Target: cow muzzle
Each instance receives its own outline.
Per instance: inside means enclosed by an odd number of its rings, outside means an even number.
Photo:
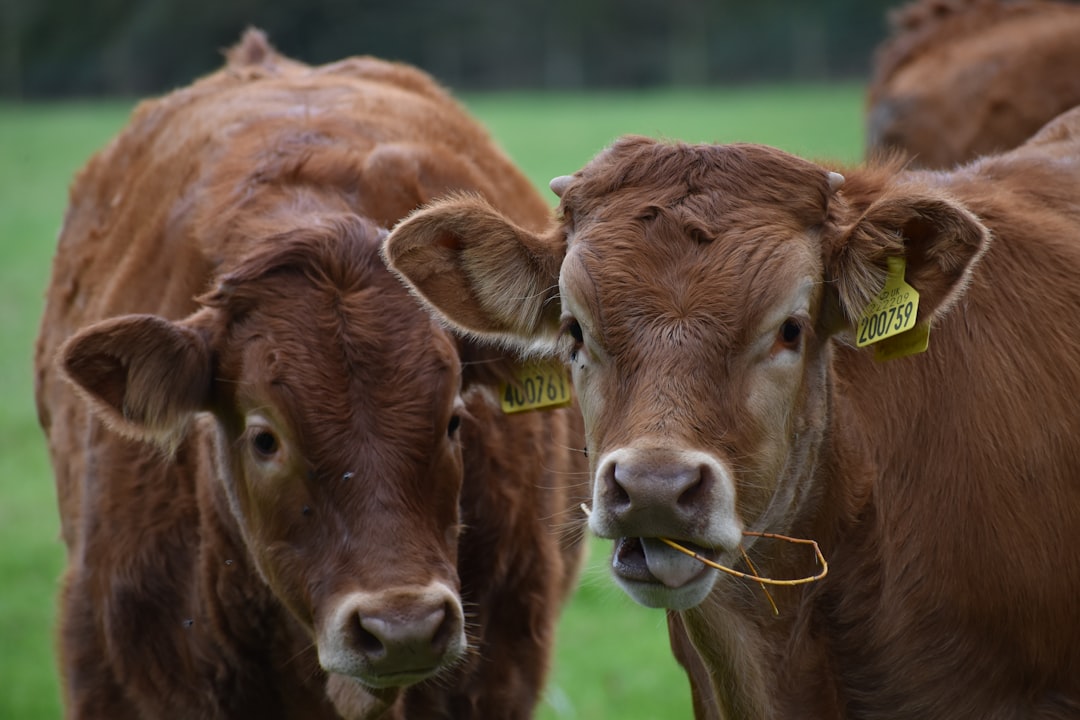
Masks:
[[[440,582],[423,588],[351,593],[340,598],[318,631],[318,654],[320,663],[327,672],[353,677],[370,688],[404,687],[429,678],[460,659],[466,648],[462,606],[456,593]]]
[[[596,535],[616,540],[611,567],[616,581],[636,601],[646,606],[685,609],[701,602],[711,589],[717,573],[696,560],[659,541],[661,537],[677,540],[709,559],[723,558],[736,551],[742,539],[742,524],[735,510],[735,489],[731,474],[716,456],[698,451],[631,447],[614,450],[599,460],[594,487],[594,504],[589,526]]]

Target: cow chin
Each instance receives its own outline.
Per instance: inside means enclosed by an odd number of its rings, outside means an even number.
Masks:
[[[383,691],[379,690],[373,691],[354,678],[331,673],[327,679],[327,695],[343,720],[372,720],[385,717],[388,710],[398,698],[401,693],[396,689]]]
[[[679,611],[688,610],[697,606],[708,597],[717,579],[718,571],[707,568],[703,573],[681,587],[671,588],[659,581],[645,581],[629,579],[615,574],[616,583],[636,602],[644,607]]]

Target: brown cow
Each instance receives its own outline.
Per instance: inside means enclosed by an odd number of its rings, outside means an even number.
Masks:
[[[699,714],[735,718],[944,718],[1025,720],[1080,717],[1080,411],[1080,338],[1072,322],[1080,306],[1080,119],[1079,109],[1060,118],[1019,149],[949,173],[871,166],[847,170],[847,181],[830,169],[764,146],[665,144],[643,138],[623,138],[574,175],[551,183],[561,198],[561,221],[543,234],[521,227],[479,199],[447,199],[418,212],[392,230],[383,250],[392,266],[450,321],[469,333],[555,352],[571,365],[585,423],[593,480],[591,530],[614,541],[615,580],[640,604],[677,610],[709,675],[718,707]],[[893,297],[916,334],[932,323],[928,353],[881,362],[858,344],[863,310]],[[723,575],[659,541],[671,538],[728,567],[751,573],[739,547],[763,576],[791,580],[820,572],[810,548],[744,535],[747,530],[779,533],[819,542],[832,570],[816,584],[771,589],[776,616],[756,583]],[[912,288],[882,289],[905,278]],[[435,282],[426,268],[444,268]]]
[[[530,718],[543,687],[556,616],[579,563],[581,513],[571,492],[586,470],[578,413],[571,409],[503,416],[492,386],[511,363],[454,339],[430,319],[378,256],[386,225],[446,190],[470,190],[529,228],[547,223],[548,206],[475,121],[425,74],[405,66],[362,57],[314,68],[282,58],[257,31],[248,33],[223,70],[136,110],[129,126],[77,176],[59,244],[36,356],[39,414],[49,440],[68,558],[61,599],[60,657],[69,718]]]
[[[914,165],[929,168],[947,168],[980,156],[1015,148],[1034,134],[1044,124],[1080,102],[1080,5],[1034,0],[917,0],[890,15],[892,34],[877,51],[873,76],[868,91],[868,122],[867,145],[870,154],[897,148],[911,157]]]

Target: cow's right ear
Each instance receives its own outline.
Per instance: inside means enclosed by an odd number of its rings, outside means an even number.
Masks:
[[[535,347],[537,341],[554,338],[559,323],[558,277],[566,246],[562,234],[546,236],[530,232],[510,222],[480,197],[458,195],[435,203],[409,216],[392,230],[383,247],[384,260],[426,305],[434,309],[451,327],[475,336],[500,339],[518,348]]]
[[[78,332],[61,347],[58,360],[62,373],[89,402],[94,411],[113,429],[126,436],[155,443],[171,454],[178,447],[194,414],[209,407],[212,377],[212,354],[207,338],[196,328],[184,323],[175,323],[154,315],[126,315],[99,322]]]

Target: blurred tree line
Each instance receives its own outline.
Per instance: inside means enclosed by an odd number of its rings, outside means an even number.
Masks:
[[[593,87],[627,88],[862,77],[868,73],[874,47],[886,35],[886,10],[901,0],[537,0],[145,0],[0,0],[0,95],[11,97],[50,97],[76,95],[147,95],[182,85],[220,65],[221,50],[234,43],[249,24],[264,28],[280,51],[315,64],[355,54],[371,54],[416,64],[455,89],[567,89]]]

